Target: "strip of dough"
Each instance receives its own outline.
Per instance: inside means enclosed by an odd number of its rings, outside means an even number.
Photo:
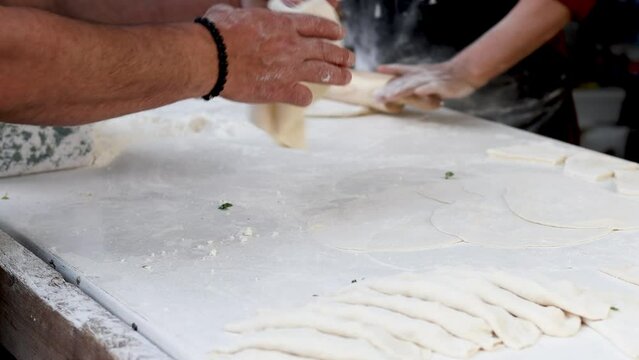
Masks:
[[[470,277],[444,278],[447,283],[459,283],[466,289],[470,290],[484,301],[488,303],[502,308],[519,318],[527,320],[533,323],[547,335],[559,337],[568,337],[576,335],[582,326],[581,318],[573,315],[567,315],[559,308],[552,306],[542,306],[531,301],[518,296],[513,293],[501,288],[486,280],[476,276],[468,276]]]
[[[556,145],[550,142],[545,141],[543,142],[534,142],[527,144],[510,146],[490,149],[486,150],[488,155],[494,157],[508,160],[532,162],[553,165],[559,165],[565,162],[571,152],[569,148]]]
[[[321,360],[388,360],[388,357],[384,355],[366,341],[327,335],[314,330],[302,329],[284,329],[282,330],[271,330],[240,338],[237,343],[226,348],[217,350],[218,353],[227,354],[233,354],[250,349],[280,352]]]
[[[313,329],[326,334],[348,338],[364,340],[385,353],[390,359],[427,359],[431,356],[422,357],[420,349],[415,344],[397,339],[377,326],[364,326],[360,323],[330,316],[322,315],[305,310],[294,310],[285,312],[261,311],[257,318],[233,324],[227,325],[224,330],[235,333],[243,333],[271,329],[282,329],[305,328]]]
[[[410,318],[401,314],[385,310],[362,306],[323,302],[310,305],[310,309],[317,312],[341,317],[366,324],[380,326],[396,337],[408,341],[446,356],[457,358],[467,358],[479,351],[479,346],[471,342],[453,336],[438,325],[424,321]]]
[[[492,330],[484,320],[445,306],[437,302],[427,301],[396,295],[385,295],[372,291],[357,290],[347,292],[334,296],[332,299],[338,302],[354,305],[360,305],[376,307],[399,313],[413,318],[430,322],[439,325],[452,334],[460,338],[471,341],[485,350],[492,350],[500,343],[499,339],[493,336]]]
[[[594,321],[590,320],[585,323],[608,340],[632,359],[639,359],[639,301],[621,296],[612,296],[609,300],[614,306],[615,311],[611,311],[610,317],[604,320]]]
[[[213,353],[210,359],[213,360],[257,360],[255,359],[264,360],[312,360],[314,359],[273,351],[269,351],[249,349],[233,354],[227,354],[225,355]]]
[[[485,303],[476,295],[470,292],[455,288],[447,284],[441,284],[426,277],[417,278],[411,274],[410,278],[402,277],[388,278],[375,281],[369,284],[373,290],[392,295],[402,295],[426,300],[439,302],[447,306],[467,313],[485,320],[506,346],[516,349],[521,349],[532,345],[537,342],[541,334],[540,330],[532,323],[526,320],[515,318],[505,310],[499,307]]]
[[[489,280],[498,286],[511,292],[523,298],[544,306],[554,306],[581,317],[592,320],[599,320],[607,318],[609,314],[611,305],[592,292],[579,288],[573,283],[566,281],[549,281],[542,283],[526,278],[516,276],[502,271],[499,271],[488,274]]]
[[[602,272],[609,275],[629,283],[639,286],[639,266],[629,266],[625,267],[606,267],[601,269]]]
[[[615,170],[639,170],[639,164],[622,159],[607,155],[588,151],[571,156],[567,159],[564,168],[564,174],[592,182],[605,180],[613,177]]]
[[[632,171],[616,170],[615,173],[615,181],[617,192],[626,195],[639,195],[639,171]]]

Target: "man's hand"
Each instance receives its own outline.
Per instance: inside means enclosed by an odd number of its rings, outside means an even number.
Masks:
[[[238,9],[222,5],[218,5],[211,8],[205,15],[217,25],[227,45],[229,63],[229,74],[227,84],[221,96],[236,101],[255,103],[279,102],[302,106],[308,106],[312,100],[312,92],[299,82],[307,82],[331,85],[344,85],[350,82],[351,74],[348,68],[354,64],[354,54],[327,41],[342,39],[343,31],[339,25],[331,21],[311,16],[292,14],[278,14],[262,9]]]
[[[471,94],[479,87],[484,84],[474,84],[468,75],[460,68],[455,66],[451,62],[436,64],[406,65],[399,64],[383,65],[378,68],[378,72],[398,76],[390,81],[386,87],[379,91],[377,95],[380,101],[387,102],[401,102],[401,100],[415,97],[422,100],[432,102],[440,102],[444,99],[460,98],[465,97]]]

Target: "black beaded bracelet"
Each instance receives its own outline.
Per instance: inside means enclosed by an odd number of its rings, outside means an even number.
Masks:
[[[223,90],[227,80],[228,72],[228,59],[226,46],[222,36],[213,22],[206,18],[198,17],[193,22],[203,25],[210,33],[216,45],[218,54],[218,78],[216,83],[211,92],[204,96],[203,97],[204,100],[208,101],[213,98],[219,96]]]

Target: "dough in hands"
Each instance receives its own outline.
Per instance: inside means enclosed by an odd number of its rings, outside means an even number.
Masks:
[[[565,162],[565,161],[572,151],[566,147],[557,145],[547,141],[541,142],[533,142],[525,144],[490,149],[486,150],[488,155],[497,158],[516,161],[532,162],[553,165],[559,165]]]
[[[614,171],[623,170],[639,170],[639,164],[622,159],[607,155],[588,151],[571,156],[565,161],[564,172],[567,175],[593,182],[605,180],[613,177]]]
[[[254,122],[261,128],[271,135],[281,146],[293,148],[303,148],[306,146],[305,133],[305,108],[286,104],[264,104],[254,106],[252,110],[252,117]],[[339,22],[339,17],[334,7],[325,0],[307,0],[293,8],[286,6],[282,0],[270,0],[268,3],[268,8],[274,11],[296,13],[300,13],[313,15]],[[320,99],[328,90],[329,86],[317,84],[304,84],[312,91],[314,101]]]
[[[346,118],[364,116],[374,113],[372,109],[366,106],[350,104],[331,100],[320,99],[307,108],[305,114],[307,118],[311,117],[316,118]]]

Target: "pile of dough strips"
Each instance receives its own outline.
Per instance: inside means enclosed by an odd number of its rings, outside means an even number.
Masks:
[[[579,288],[569,281],[533,280],[501,271],[492,271],[483,273],[453,270],[445,271],[440,270],[425,274],[404,274],[357,283],[330,297],[324,298],[298,309],[283,311],[260,311],[256,318],[226,326],[226,331],[241,334],[236,344],[216,352],[215,359],[318,359],[329,360],[428,359],[435,353],[454,358],[468,358],[481,351],[493,351],[502,347],[518,350],[535,345],[542,334],[557,337],[570,337],[576,335],[585,324],[607,338],[631,358],[639,358],[639,300],[614,297]]]

